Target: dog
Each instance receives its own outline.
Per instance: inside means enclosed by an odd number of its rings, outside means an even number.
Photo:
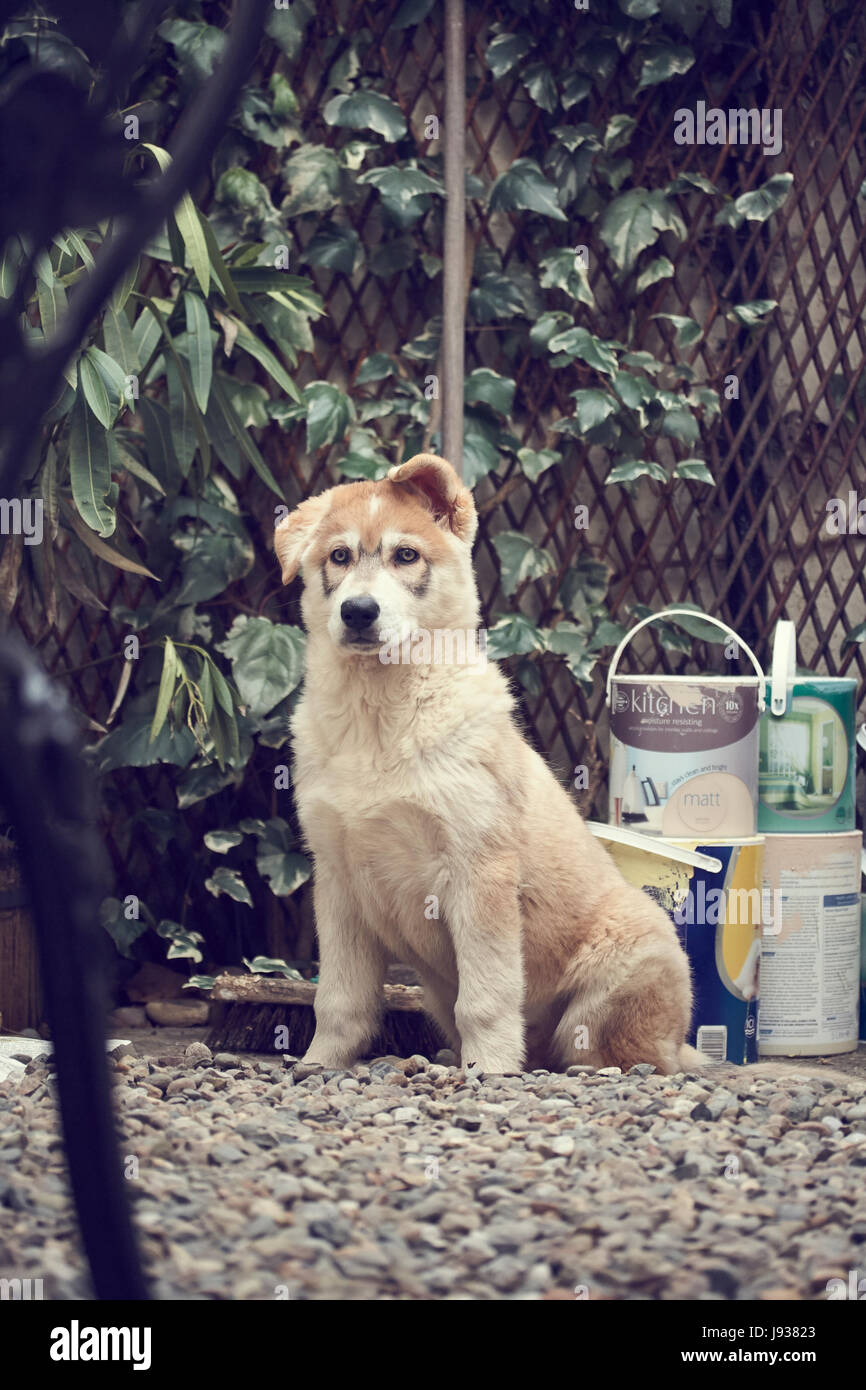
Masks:
[[[298,505],[275,529],[275,549],[286,585],[303,573],[302,617],[308,635],[305,683],[292,719],[296,804],[305,839],[314,861],[314,902],[320,953],[315,1032],[305,1061],[345,1069],[362,1056],[377,1032],[387,965],[396,960],[414,967],[424,986],[426,1008],[463,1064],[501,1075],[539,1067],[654,1065],[663,1074],[687,1069],[701,1057],[684,1043],[693,1004],[689,966],[669,917],[642,891],[624,880],[560,783],[518,730],[509,685],[496,664],[466,658],[458,641],[422,643],[421,638],[477,634],[480,605],[470,556],[478,518],[471,493],[447,460],[423,453],[390,470],[385,479],[339,485]]]

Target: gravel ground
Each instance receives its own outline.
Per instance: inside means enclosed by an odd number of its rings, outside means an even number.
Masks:
[[[866,1264],[866,1081],[836,1068],[772,1064],[661,1077],[646,1068],[490,1077],[419,1059],[382,1058],[337,1074],[286,1061],[217,1054],[196,1041],[182,1053],[112,1059],[136,1220],[157,1296],[164,1299],[826,1299],[827,1281]],[[0,1277],[43,1277],[46,1298],[89,1297],[65,1177],[49,1063],[31,1060],[23,1076],[0,1083]]]

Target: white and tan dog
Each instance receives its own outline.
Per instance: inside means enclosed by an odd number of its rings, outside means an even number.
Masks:
[[[321,962],[315,1036],[305,1060],[344,1068],[364,1052],[377,1031],[386,966],[393,959],[412,965],[424,981],[426,1006],[464,1062],[496,1074],[540,1066],[653,1064],[666,1073],[694,1064],[700,1056],[684,1044],[692,1004],[688,964],[668,916],[639,889],[626,883],[541,758],[529,747],[515,724],[512,695],[497,665],[459,660],[459,642],[440,659],[403,663],[384,658],[414,633],[474,633],[480,618],[470,554],[478,519],[471,494],[445,459],[422,454],[391,470],[386,481],[344,484],[303,502],[274,532],[285,584],[302,569],[305,585],[301,610],[308,633],[306,680],[293,720],[296,798],[301,825],[315,861],[314,897]]]

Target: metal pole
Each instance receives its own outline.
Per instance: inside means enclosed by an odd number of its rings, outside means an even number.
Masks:
[[[445,72],[444,167],[445,189],[443,327],[441,356],[442,368],[442,452],[462,477],[463,464],[464,333],[466,292],[465,279],[465,29],[463,0],[445,0]]]

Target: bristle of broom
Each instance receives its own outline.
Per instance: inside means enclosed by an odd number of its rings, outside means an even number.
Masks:
[[[245,1003],[220,1003],[212,1006],[211,1030],[206,1041],[212,1052],[252,1052],[272,1055],[276,1052],[302,1057],[310,1045],[315,1029],[314,1011],[310,1005],[268,1005]],[[433,1021],[421,1011],[391,1010],[384,1014],[379,1031],[366,1053],[369,1057],[388,1055],[404,1057],[419,1055],[432,1058],[446,1043]]]

